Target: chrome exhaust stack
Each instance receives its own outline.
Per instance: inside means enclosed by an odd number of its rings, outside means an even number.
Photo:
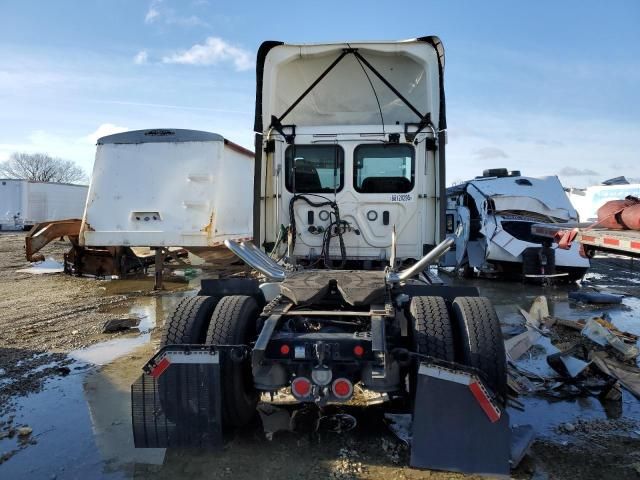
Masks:
[[[233,240],[225,240],[224,245],[248,265],[266,276],[269,280],[276,281],[283,281],[286,276],[286,271],[276,262],[261,251],[251,243],[244,242],[240,243]]]
[[[398,283],[413,277],[417,275],[425,269],[428,265],[436,263],[451,247],[455,242],[455,237],[449,237],[437,245],[426,255],[420,260],[410,267],[400,272],[388,271],[386,274],[386,279],[388,283]]]

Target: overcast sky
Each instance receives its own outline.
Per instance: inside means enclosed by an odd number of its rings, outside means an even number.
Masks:
[[[76,161],[90,173],[96,137],[129,129],[164,127],[200,129],[219,133],[251,149],[255,87],[255,54],[261,41],[312,42],[357,40],[397,40],[432,34],[442,37],[447,59],[445,78],[449,125],[448,182],[471,178],[486,168],[503,166],[530,175],[559,175],[566,186],[582,186],[620,175],[640,179],[640,1],[457,1],[380,2],[372,1],[273,2],[194,0],[60,0],[56,1],[0,0],[0,161],[15,151],[40,151]]]

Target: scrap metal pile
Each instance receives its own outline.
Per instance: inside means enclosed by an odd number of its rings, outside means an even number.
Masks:
[[[575,321],[550,316],[546,298],[541,296],[535,299],[529,311],[520,310],[525,319],[524,331],[506,340],[505,345],[508,361],[509,388],[518,395],[539,395],[559,399],[563,399],[581,396],[597,396],[607,410],[621,410],[622,387],[640,400],[640,370],[636,362],[640,352],[637,346],[638,336],[618,329],[611,323],[610,318],[606,313],[591,318]]]

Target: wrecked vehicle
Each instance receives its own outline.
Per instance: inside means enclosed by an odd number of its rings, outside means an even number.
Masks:
[[[471,276],[477,270],[481,275],[502,278],[523,278],[532,280],[553,278],[570,281],[576,281],[583,277],[590,265],[589,259],[582,255],[577,244],[567,250],[555,249],[550,239],[534,235],[531,230],[533,225],[552,224],[556,227],[577,223],[578,216],[556,176],[536,178],[522,176],[519,171],[509,171],[503,168],[485,170],[481,176],[447,189],[446,233],[452,239],[458,226],[462,227],[463,234],[456,237],[455,246],[447,253],[441,265],[445,267],[454,267],[466,276]]]
[[[489,299],[478,296],[476,288],[445,286],[427,270],[454,244],[454,238],[444,238],[445,111],[443,89],[444,49],[437,36],[399,42],[347,43],[316,45],[291,45],[266,41],[258,51],[256,109],[256,164],[254,180],[253,243],[225,240],[226,246],[262,277],[203,280],[198,296],[183,299],[167,319],[160,351],[146,364],[143,375],[132,386],[134,440],[137,447],[221,446],[225,433],[248,424],[255,415],[259,399],[285,390],[300,404],[344,404],[353,398],[356,385],[402,403],[413,416],[412,465],[417,467],[503,475],[509,474],[511,433],[506,406],[507,381],[505,352],[498,317]]]

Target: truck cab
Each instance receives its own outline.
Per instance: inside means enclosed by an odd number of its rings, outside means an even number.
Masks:
[[[392,255],[392,237],[395,230],[395,257],[400,263],[419,259],[439,242],[443,234],[441,223],[444,193],[444,167],[445,121],[442,76],[444,56],[440,41],[434,36],[397,43],[347,43],[323,45],[289,45],[266,41],[259,50],[256,113],[256,168],[254,211],[254,236],[265,250],[278,256],[287,255],[290,262],[317,267],[373,267],[387,265]]]

